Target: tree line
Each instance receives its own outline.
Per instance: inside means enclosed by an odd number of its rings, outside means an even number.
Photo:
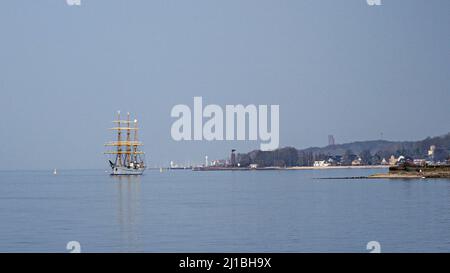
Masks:
[[[388,161],[391,156],[398,158],[400,156],[413,159],[426,159],[430,146],[434,145],[435,147],[433,159],[437,161],[444,161],[449,159],[450,153],[450,133],[443,136],[430,138],[430,137],[420,141],[413,142],[366,141],[368,142],[359,142],[330,146],[319,148],[310,148],[302,150],[298,150],[293,147],[288,147],[282,148],[272,151],[267,151],[255,150],[248,153],[241,153],[237,154],[237,161],[241,167],[246,167],[252,164],[256,164],[260,167],[276,166],[281,167],[304,166],[312,166],[315,161],[329,160],[331,158],[337,165],[351,165],[355,159],[359,160],[362,165],[380,165],[383,159]],[[348,147],[356,147],[359,151],[354,151]]]

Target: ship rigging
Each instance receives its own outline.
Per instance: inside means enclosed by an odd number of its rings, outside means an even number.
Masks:
[[[116,132],[117,136],[116,140],[106,143],[105,146],[112,148],[104,153],[110,156],[109,163],[112,170],[110,175],[142,175],[146,167],[145,164],[145,153],[139,149],[144,144],[138,140],[138,119],[130,120],[130,113],[127,113],[127,120],[121,120],[120,110],[117,113],[117,119],[112,122],[116,125],[110,129]]]

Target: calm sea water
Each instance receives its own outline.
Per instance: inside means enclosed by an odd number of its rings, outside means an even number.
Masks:
[[[380,243],[382,252],[450,252],[450,180],[319,180],[314,178],[322,177],[367,175],[381,170],[319,170],[297,171],[203,172],[181,171],[147,171],[143,177],[111,177],[102,170],[90,170],[68,171],[61,170],[56,176],[50,171],[39,171],[0,172],[0,252],[68,252],[65,245],[70,241],[79,241],[83,252],[361,252],[367,252],[366,243],[374,240]]]

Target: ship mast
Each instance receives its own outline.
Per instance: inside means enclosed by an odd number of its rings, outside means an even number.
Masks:
[[[109,129],[117,131],[117,140],[106,143],[105,142],[105,146],[112,146],[116,148],[112,151],[107,151],[103,154],[111,154],[116,155],[114,165],[119,166],[129,166],[131,162],[141,163],[138,160],[138,156],[145,153],[141,151],[137,147],[144,145],[138,141],[138,127],[137,120],[131,121],[130,118],[130,113],[127,113],[127,120],[120,120],[120,111],[118,111],[118,119],[112,122],[118,125]],[[122,131],[126,131],[126,135],[122,141]],[[132,139],[132,135],[131,131],[134,131],[133,141]],[[134,123],[134,126],[131,124]]]
[[[134,134],[134,141],[135,143],[139,143],[138,140],[138,122],[136,118],[134,121],[134,129],[135,127]],[[134,157],[133,161],[136,162],[137,162],[137,147],[139,146],[135,145],[134,147],[134,151],[133,156]]]
[[[126,156],[126,160],[125,164],[128,166],[131,162],[131,149],[132,143],[130,141],[130,136],[131,130],[127,130],[126,143],[126,148],[127,152]],[[130,121],[130,114],[128,111],[127,116],[127,121],[129,127]]]
[[[122,155],[121,150],[122,152],[121,141],[121,132],[120,115],[120,111],[118,111],[118,135],[117,139],[118,143],[117,148],[117,153],[116,162],[118,159],[118,165],[121,166],[122,166]]]

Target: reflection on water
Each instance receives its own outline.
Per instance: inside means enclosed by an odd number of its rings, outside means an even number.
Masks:
[[[143,251],[142,247],[141,232],[139,228],[141,215],[141,205],[140,201],[141,193],[141,176],[113,176],[114,179],[117,184],[117,217],[120,233],[121,247],[123,252],[132,252]]]

